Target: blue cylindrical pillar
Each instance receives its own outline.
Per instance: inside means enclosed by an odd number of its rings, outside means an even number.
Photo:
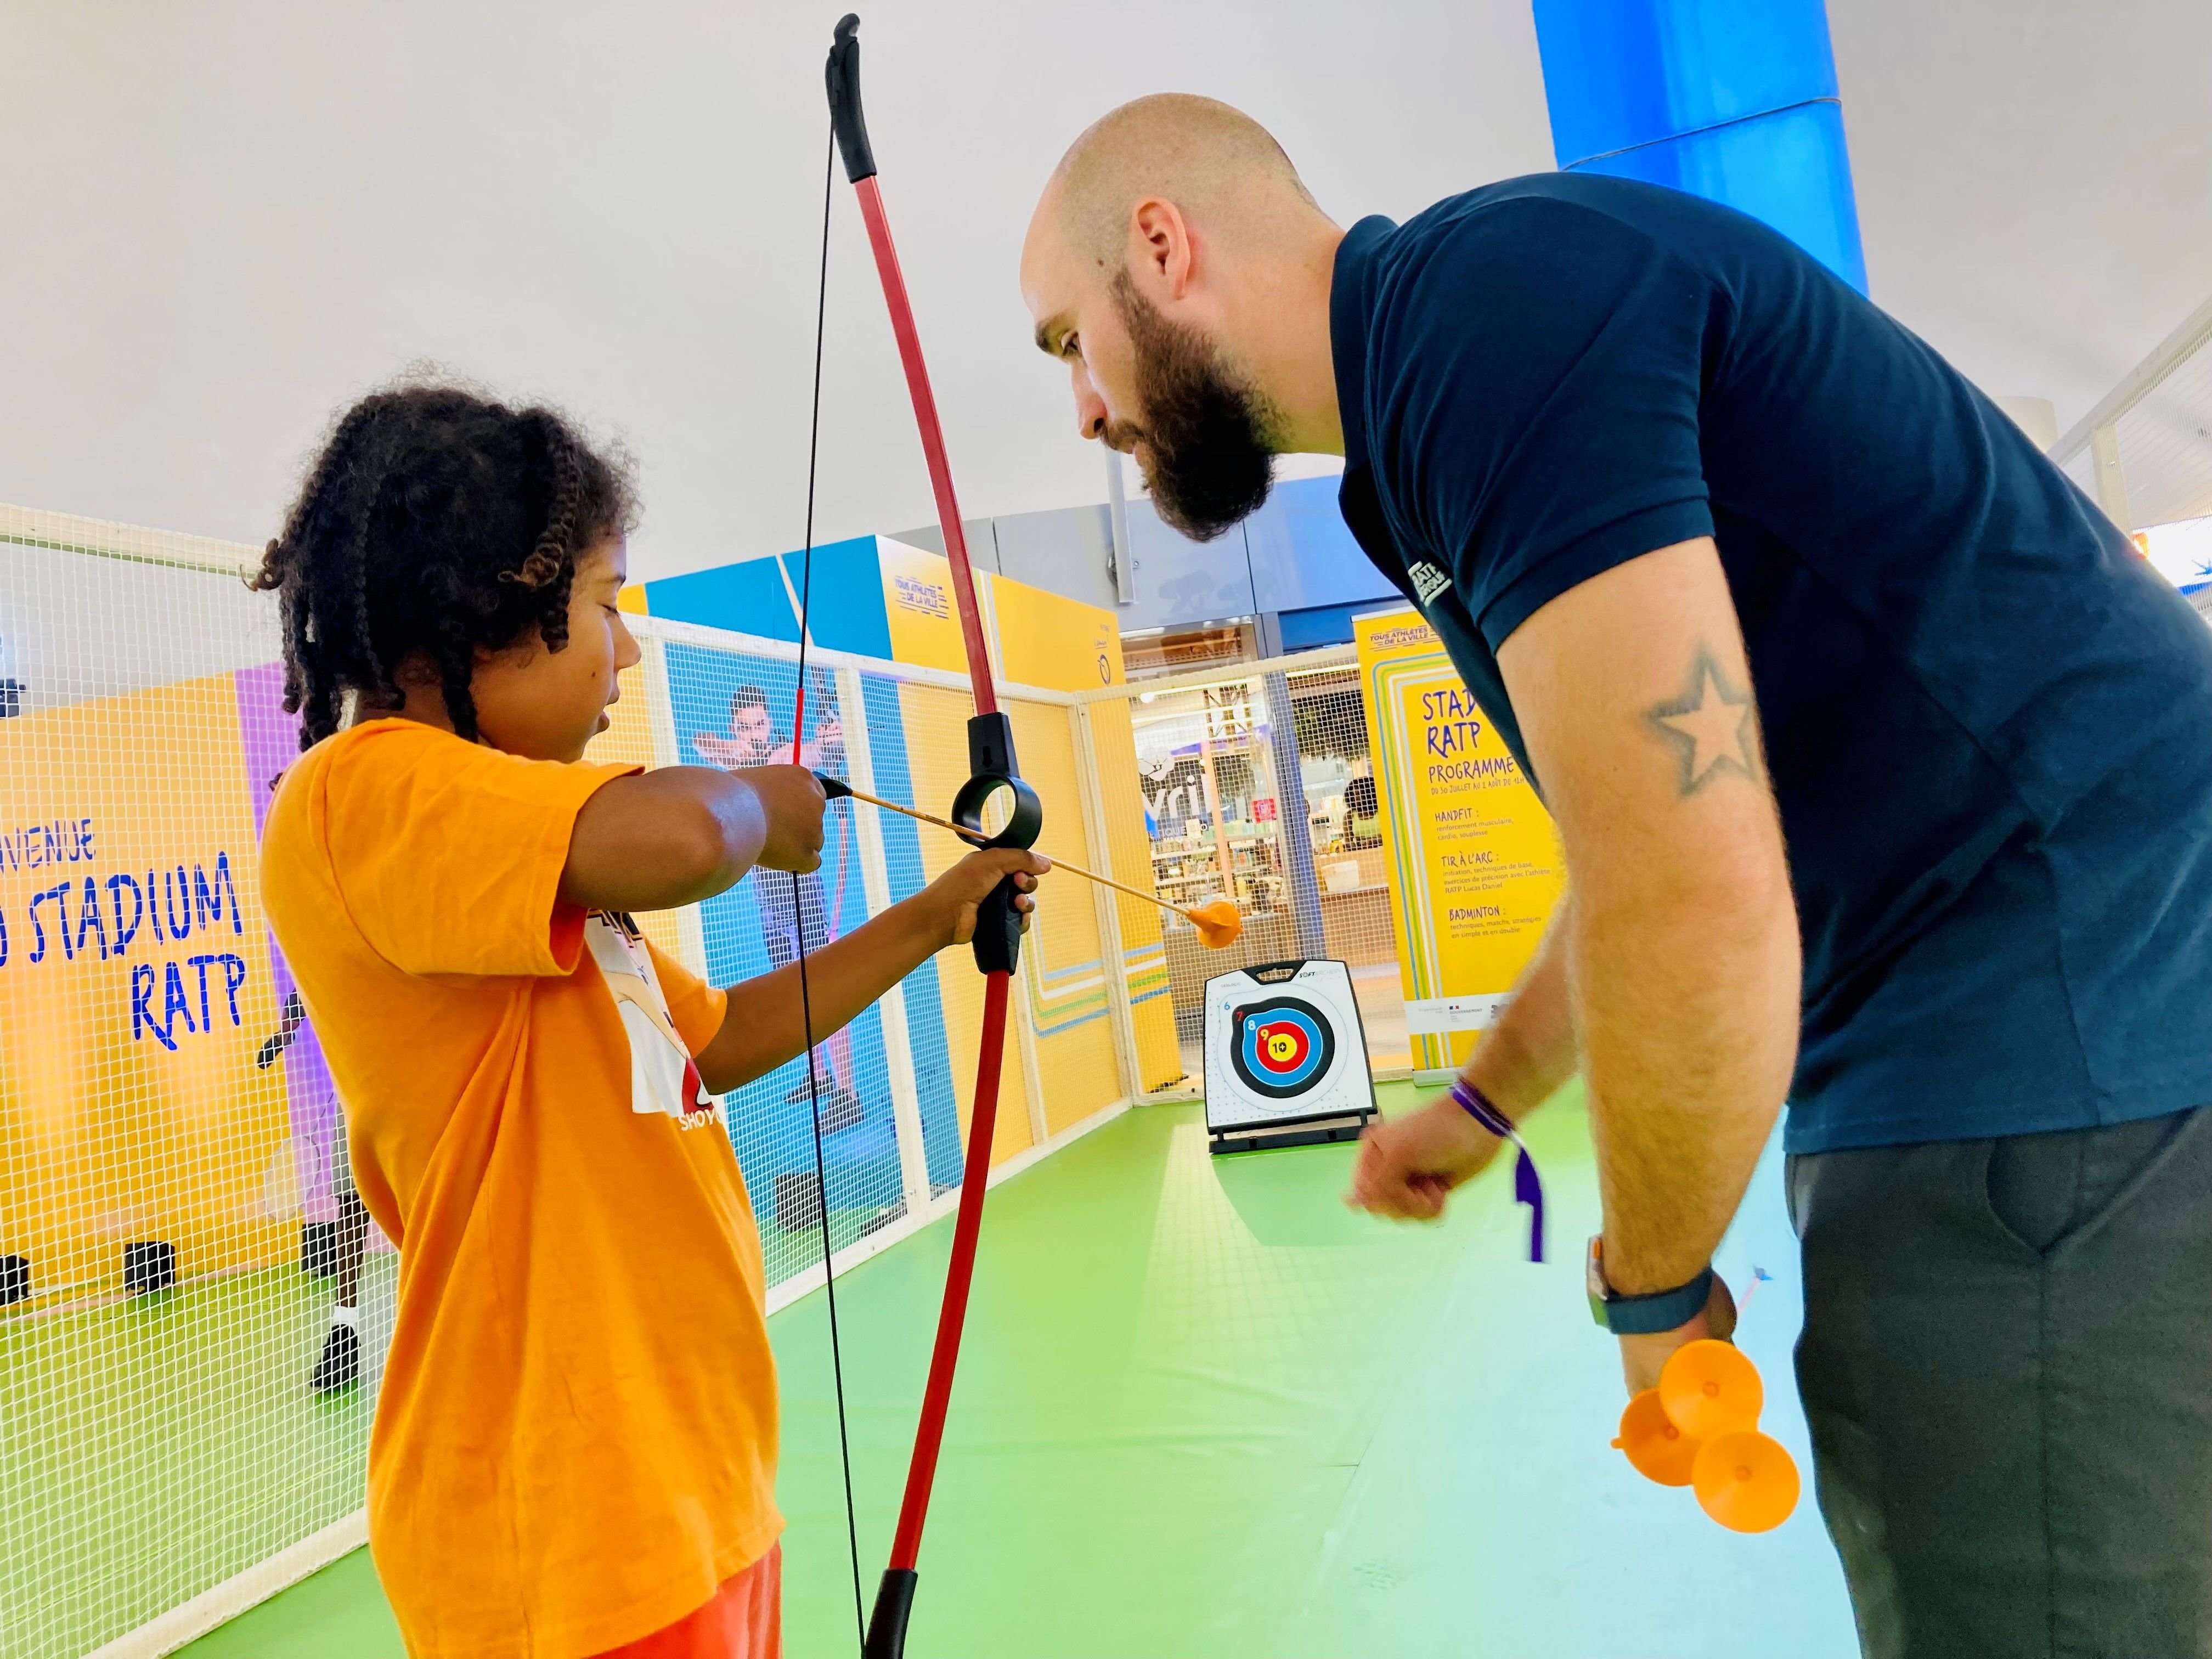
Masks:
[[[1734,206],[1780,230],[1864,293],[1866,276],[1824,0],[1533,0],[1558,166],[1665,185]]]

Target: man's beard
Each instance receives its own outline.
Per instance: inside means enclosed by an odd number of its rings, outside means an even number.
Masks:
[[[1125,436],[1141,441],[1145,452],[1143,469],[1156,510],[1165,522],[1200,543],[1215,539],[1261,507],[1270,491],[1273,449],[1267,433],[1271,410],[1263,398],[1231,379],[1214,346],[1194,329],[1169,321],[1141,298],[1125,270],[1115,277],[1111,292],[1133,348],[1136,397],[1143,422],[1109,431],[1109,441]]]

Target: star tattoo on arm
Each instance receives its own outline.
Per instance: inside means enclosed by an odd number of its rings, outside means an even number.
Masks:
[[[1755,704],[1749,690],[1733,686],[1709,649],[1701,643],[1683,695],[1648,709],[1646,717],[1656,732],[1676,747],[1681,763],[1680,793],[1684,799],[1696,793],[1714,779],[1732,773],[1754,781],[1759,775]]]

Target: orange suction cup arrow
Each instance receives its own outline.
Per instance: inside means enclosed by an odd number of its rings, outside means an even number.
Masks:
[[[1656,1392],[1666,1417],[1687,1437],[1704,1443],[1729,1431],[1754,1428],[1763,1406],[1763,1386],[1754,1364],[1731,1344],[1707,1338],[1689,1343],[1674,1352],[1663,1367]]]
[[[1208,949],[1222,949],[1234,944],[1242,934],[1242,917],[1239,909],[1232,901],[1224,898],[1182,912],[1198,928],[1202,946]]]
[[[1693,1460],[1692,1482],[1698,1503],[1711,1519],[1730,1529],[1747,1534],[1765,1532],[1777,1527],[1794,1511],[1802,1489],[1800,1476],[1793,1458],[1779,1443],[1756,1430],[1741,1429],[1723,1432],[1704,1444]]]
[[[1622,1451],[1638,1472],[1659,1485],[1679,1487],[1691,1485],[1692,1467],[1700,1448],[1699,1443],[1686,1437],[1668,1419],[1656,1389],[1647,1389],[1632,1397],[1621,1416],[1620,1435],[1610,1443]]]

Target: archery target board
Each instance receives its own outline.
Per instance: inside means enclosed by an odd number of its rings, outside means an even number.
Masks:
[[[1349,969],[1342,962],[1319,960],[1254,966],[1213,977],[1206,985],[1204,1085],[1206,1127],[1218,1151],[1351,1138],[1376,1110],[1366,1047]]]

